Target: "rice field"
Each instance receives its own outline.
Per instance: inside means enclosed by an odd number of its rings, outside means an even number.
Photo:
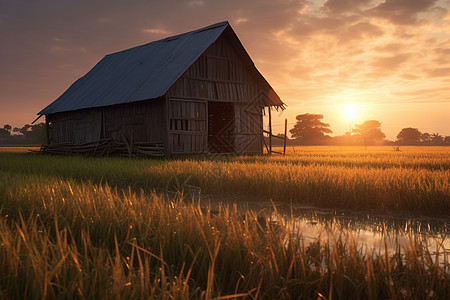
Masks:
[[[246,201],[250,200],[280,202],[313,206],[320,208],[363,210],[373,210],[389,214],[415,214],[433,216],[447,216],[450,209],[450,155],[448,147],[409,147],[395,152],[389,147],[376,147],[367,151],[363,148],[319,147],[303,147],[286,156],[217,156],[210,158],[189,158],[173,160],[133,160],[122,158],[59,157],[38,155],[25,155],[18,153],[3,153],[0,160],[0,170],[11,174],[37,175],[55,178],[71,179],[79,182],[106,183],[116,188],[161,192],[168,191],[183,191],[187,194],[200,194],[204,197],[231,197]]]
[[[7,146],[0,146],[0,153],[4,152],[5,153],[28,153],[32,151],[38,151],[40,150],[40,146],[31,145],[31,146],[10,145],[9,145]]]
[[[249,202],[310,206],[316,209],[349,210],[371,214],[388,214],[394,218],[414,216],[437,218],[449,224],[450,200],[450,160],[448,147],[415,147],[392,151],[390,147],[374,148],[300,147],[285,156],[238,157],[230,156],[168,160],[138,160],[118,158],[58,157],[27,153],[0,153],[0,298],[64,298],[251,299],[295,298],[318,299],[448,299],[450,295],[450,274],[449,249],[441,238],[415,234],[401,234],[382,239],[378,248],[365,247],[359,235],[341,224],[318,220],[312,237],[307,224],[299,222],[295,215],[289,215],[273,210],[242,209],[238,204]],[[213,199],[234,199],[218,202]]]

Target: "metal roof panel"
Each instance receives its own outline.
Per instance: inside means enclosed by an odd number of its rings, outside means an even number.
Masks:
[[[90,70],[87,74],[76,81],[58,98],[38,113],[38,115],[44,115],[61,112],[133,102],[162,97],[174,83],[227,28],[242,49],[246,61],[254,68],[258,78],[267,88],[273,92],[271,104],[283,107],[283,103],[256,68],[229,24],[226,20],[210,26],[186,33],[166,38],[143,45],[107,55]]]
[[[98,64],[85,75],[72,84],[61,96],[38,113],[39,115],[97,107],[126,103],[161,97],[188,68],[221,34],[229,24],[225,21],[194,31],[167,38],[105,56]]]

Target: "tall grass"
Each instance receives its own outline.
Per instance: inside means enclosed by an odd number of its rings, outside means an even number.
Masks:
[[[52,156],[0,153],[0,169],[10,174],[37,175],[54,178],[66,178],[81,182],[90,181],[97,184],[106,182],[111,186],[125,189],[129,187],[135,191],[142,189],[148,192],[154,190],[161,191],[166,189],[174,182],[185,182],[200,189],[203,196],[230,196],[263,200],[284,201],[290,203],[307,204],[325,208],[368,210],[401,214],[414,214],[447,216],[450,209],[450,157],[447,148],[442,147],[428,151],[411,150],[398,152],[388,151],[329,151],[298,152],[289,156],[255,157],[221,157],[212,159],[154,160],[135,160],[115,158],[56,157]]]
[[[383,169],[388,168],[406,168],[436,170],[448,170],[450,167],[450,147],[408,147],[401,151],[392,151],[390,147],[371,147],[367,150],[350,147],[297,147],[296,152],[291,152],[284,156],[277,155],[261,157],[240,157],[236,159],[245,162],[265,162],[270,163],[274,162],[283,163],[290,163],[298,165],[328,165],[352,168],[352,167],[379,168]]]
[[[333,236],[320,236],[310,244],[305,244],[301,238],[301,229],[291,230],[287,224],[270,222],[250,211],[243,213],[234,208],[223,206],[214,213],[195,204],[182,202],[176,199],[166,199],[155,193],[112,188],[107,184],[80,183],[76,180],[45,177],[41,174],[14,174],[2,172],[0,178],[0,297],[16,299],[57,298],[196,298],[200,299],[255,298],[316,298],[321,295],[327,298],[350,299],[420,298],[443,299],[450,297],[450,262],[439,242],[416,237],[410,239],[406,248],[398,245],[396,253],[364,249],[356,243],[356,238],[338,227],[332,228]],[[435,244],[437,253],[431,253],[427,244]]]
[[[19,145],[0,145],[0,153],[4,152],[11,153],[28,153],[31,151],[38,151],[40,150],[40,146],[32,145],[23,145],[25,146]]]

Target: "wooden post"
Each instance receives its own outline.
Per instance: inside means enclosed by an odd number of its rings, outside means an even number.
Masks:
[[[266,149],[267,153],[269,153],[269,149],[265,140],[264,136],[264,132],[263,131],[262,140],[264,145]]]
[[[273,154],[272,153],[272,129],[271,112],[271,108],[269,105],[268,109],[269,117],[269,155]]]
[[[287,119],[285,119],[285,123],[284,138],[283,154],[284,157],[286,153],[286,149],[287,135]]]
[[[167,96],[167,93],[164,97],[164,110],[163,108],[164,116],[165,130],[162,131],[165,133],[163,139],[164,137],[165,150],[164,148],[165,156],[166,158],[170,158],[172,151],[171,145],[170,120],[170,110],[169,112],[170,105],[169,100],[170,102],[170,97]]]
[[[46,127],[47,141],[47,145],[51,144],[50,143],[50,135],[49,122],[47,118],[47,116],[45,117]]]

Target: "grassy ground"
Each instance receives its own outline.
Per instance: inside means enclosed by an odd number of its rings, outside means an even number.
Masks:
[[[31,151],[29,150],[36,151],[40,150],[40,146],[34,145],[24,145],[26,146],[18,145],[0,145],[0,153],[4,152],[13,153],[27,153]]]
[[[450,260],[440,241],[412,235],[406,247],[398,244],[397,251],[369,250],[356,243],[356,238],[340,227],[332,227],[333,236],[321,235],[310,244],[304,244],[300,230],[285,225],[293,220],[278,218],[281,223],[270,222],[253,212],[242,212],[224,205],[216,212],[212,213],[200,205],[181,201],[181,195],[166,199],[164,189],[200,187],[201,193],[267,197],[287,201],[312,202],[318,205],[364,208],[402,210],[406,208],[417,213],[439,214],[439,210],[449,209],[449,157],[446,149],[430,149],[426,152],[413,149],[399,153],[386,150],[369,153],[336,149],[327,155],[328,150],[316,148],[284,157],[229,157],[212,160],[135,160],[112,158],[57,157],[18,153],[0,153],[0,298],[189,298],[272,298],[382,299],[391,298],[446,299],[450,297]],[[399,205],[392,205],[385,197],[401,201]],[[357,202],[340,206],[342,199]]]
[[[125,189],[129,187],[136,191],[142,189],[148,192],[154,190],[161,191],[185,188],[186,193],[192,191],[199,192],[204,196],[223,196],[247,198],[313,205],[317,207],[359,210],[376,210],[381,213],[412,214],[447,217],[450,210],[450,149],[446,147],[416,147],[402,148],[402,151],[394,151],[389,147],[362,148],[334,147],[303,147],[286,156],[259,157],[251,156],[237,157],[233,156],[217,157],[212,159],[156,160],[134,160],[119,158],[58,157],[39,155],[25,155],[18,153],[2,153],[0,157],[0,170],[7,173],[70,179],[80,182],[89,181],[96,184],[107,182],[110,186]]]

